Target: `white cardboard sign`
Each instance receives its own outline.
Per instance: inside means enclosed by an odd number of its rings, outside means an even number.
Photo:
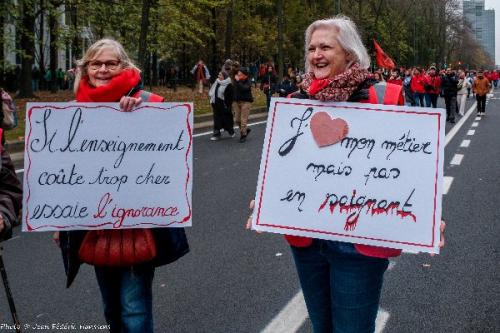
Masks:
[[[413,252],[439,253],[439,231],[441,212],[443,164],[445,137],[445,110],[438,109],[351,103],[328,103],[316,101],[277,98],[272,100],[265,136],[257,188],[253,229],[263,231],[401,249]]]
[[[75,230],[165,227],[180,227],[191,226],[192,208],[192,139],[193,107],[191,103],[145,103],[131,112],[120,112],[117,103],[28,103],[26,117],[23,231]]]

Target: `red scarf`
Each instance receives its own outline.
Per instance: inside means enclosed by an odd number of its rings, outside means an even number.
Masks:
[[[106,85],[98,87],[95,87],[90,84],[88,75],[83,76],[80,82],[76,97],[77,102],[116,102],[120,100],[122,96],[127,95],[140,81],[140,75],[137,70],[128,68],[130,69],[125,69],[120,73],[112,78],[110,82]]]
[[[361,68],[359,64],[355,63],[346,71],[330,79],[315,79],[313,72],[307,73],[302,86],[312,99],[323,101],[347,101],[354,91],[357,90],[359,85],[366,80],[369,76],[368,70]]]

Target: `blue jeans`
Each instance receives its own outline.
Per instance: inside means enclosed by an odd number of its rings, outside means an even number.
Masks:
[[[153,333],[152,304],[152,283],[154,275],[154,267],[150,265],[141,265],[130,267],[99,267],[95,266],[95,271],[103,301],[105,318],[110,327],[110,333],[116,333],[126,332],[129,333]]]
[[[432,105],[432,108],[437,108],[437,102],[439,95],[440,94],[434,94],[426,93],[425,96],[426,107],[431,107]]]
[[[300,248],[291,246],[309,315],[315,333],[370,333],[374,332],[384,274],[388,266],[388,260],[384,259],[365,256],[358,253],[352,244],[340,242],[315,239],[310,247]]]
[[[414,97],[416,105],[416,106],[425,107],[424,100],[424,93],[422,93],[414,92]]]

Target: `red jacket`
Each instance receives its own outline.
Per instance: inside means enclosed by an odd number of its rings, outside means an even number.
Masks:
[[[424,82],[425,80],[424,75],[412,75],[411,83],[410,87],[412,92],[415,93],[425,93]]]
[[[362,103],[378,104],[391,105],[404,105],[404,97],[402,93],[402,86],[389,83],[380,82],[369,88],[369,100],[359,101]],[[396,249],[381,247],[359,244],[353,244],[357,252],[366,256],[382,258],[386,258],[398,256],[403,252],[399,249]],[[307,247],[312,245],[313,240],[312,238],[289,235],[285,235],[287,242],[291,245],[297,247]],[[380,99],[382,99],[382,103],[380,103]]]
[[[429,76],[431,75],[425,75],[423,80],[425,93],[426,92],[430,94],[438,94],[440,93],[441,83],[441,79],[439,75]],[[432,87],[432,89],[428,88]]]
[[[385,82],[395,84],[397,85],[401,85],[402,87],[403,83],[402,79],[398,78],[399,79],[389,79]]]

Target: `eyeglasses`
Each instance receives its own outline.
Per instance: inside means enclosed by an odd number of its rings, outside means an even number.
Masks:
[[[117,69],[120,64],[120,61],[118,60],[111,60],[103,62],[99,61],[90,61],[88,64],[88,68],[92,70],[98,70],[104,65],[106,69],[110,70],[114,70]]]

